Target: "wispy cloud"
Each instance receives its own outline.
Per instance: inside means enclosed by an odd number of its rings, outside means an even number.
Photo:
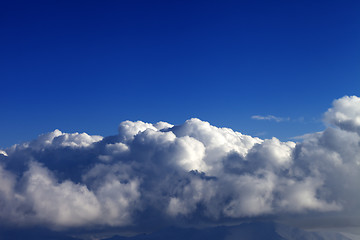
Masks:
[[[316,134],[320,135],[323,133],[321,132],[316,132],[314,133],[309,133],[297,136],[290,137],[289,139],[292,140],[299,140],[303,141],[304,140],[312,137],[316,135]]]
[[[291,118],[286,118],[278,117],[271,115],[263,116],[259,115],[255,115],[250,118],[257,120],[261,120],[276,121],[276,122],[289,121],[290,119]]]

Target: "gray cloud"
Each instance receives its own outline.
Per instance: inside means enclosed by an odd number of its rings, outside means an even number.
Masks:
[[[267,216],[289,216],[293,214],[310,217],[316,214],[325,213],[344,218],[350,216],[354,224],[358,224],[360,210],[360,193],[357,188],[360,177],[360,138],[357,126],[360,113],[354,114],[349,109],[359,109],[359,104],[356,97],[345,97],[334,102],[334,106],[325,115],[326,120],[339,127],[326,129],[322,132],[306,135],[301,143],[290,142],[282,142],[276,138],[264,140],[239,133],[227,128],[218,128],[198,119],[191,119],[180,125],[176,126],[163,122],[155,124],[127,121],[120,123],[118,135],[103,137],[76,133],[72,134],[64,133],[58,130],[40,136],[31,142],[15,145],[0,152],[0,219],[11,224],[22,225],[45,225],[56,228],[99,226],[130,226],[155,220],[171,222],[199,219],[203,221],[220,222],[224,219],[237,219]],[[333,119],[346,119],[346,127],[339,121]]]

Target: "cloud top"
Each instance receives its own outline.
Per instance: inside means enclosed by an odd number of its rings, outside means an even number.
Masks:
[[[63,133],[59,130],[41,135],[33,141],[13,146],[0,153],[0,217],[2,222],[25,225],[46,225],[59,228],[91,226],[130,226],[148,221],[163,220],[175,222],[179,219],[186,221],[197,219],[220,222],[224,219],[236,219],[266,216],[285,216],[292,214],[308,215],[331,212],[343,217],[358,216],[360,207],[360,194],[358,190],[358,182],[360,178],[360,142],[359,129],[360,103],[358,97],[345,97],[335,101],[333,107],[326,112],[325,119],[337,127],[326,129],[322,132],[307,135],[302,143],[282,142],[276,138],[264,140],[239,133],[228,128],[219,128],[195,118],[177,126],[162,122],[156,124],[127,121],[121,123],[117,135],[105,137],[89,135],[85,133]]]
[[[345,96],[345,97],[338,99],[333,102],[333,107],[326,112],[324,117],[325,121],[347,131],[355,131],[360,133],[360,98],[356,96]]]

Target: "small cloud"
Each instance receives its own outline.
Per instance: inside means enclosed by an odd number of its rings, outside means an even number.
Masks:
[[[268,133],[264,131],[265,132],[261,132],[255,133],[255,136],[260,137],[260,136],[264,136]]]
[[[299,140],[301,141],[321,134],[321,132],[317,132],[313,133],[309,133],[297,136],[290,137],[289,139],[292,140]]]
[[[291,119],[289,118],[284,118],[278,117],[271,115],[263,116],[259,115],[255,115],[250,118],[257,120],[262,120],[275,121],[277,122],[288,121]]]
[[[8,156],[6,152],[2,150],[0,150],[0,154],[6,156]]]

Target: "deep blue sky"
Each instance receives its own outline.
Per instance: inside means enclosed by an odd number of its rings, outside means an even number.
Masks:
[[[197,117],[217,126],[226,126],[247,134],[258,135],[264,138],[276,136],[283,140],[309,132],[322,130],[321,115],[330,106],[333,99],[348,95],[359,95],[360,83],[360,1],[142,1],[1,1],[0,12],[0,79],[1,83],[0,148],[35,138],[38,134],[58,129],[67,132],[77,131],[103,135],[116,134],[118,125],[122,120],[163,121],[178,124],[191,117]],[[250,116],[270,114],[280,117],[291,117],[290,121],[280,123],[254,120]]]

